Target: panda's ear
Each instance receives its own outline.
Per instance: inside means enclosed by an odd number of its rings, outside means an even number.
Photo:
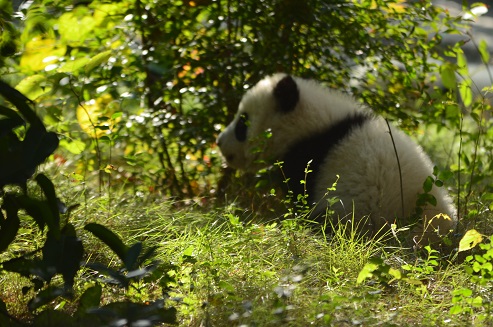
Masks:
[[[274,96],[278,102],[280,110],[283,112],[289,112],[293,110],[296,106],[299,100],[299,92],[298,87],[294,79],[289,74],[280,80],[275,87],[273,91]]]

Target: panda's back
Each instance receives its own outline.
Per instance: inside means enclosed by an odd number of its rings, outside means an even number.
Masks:
[[[354,128],[342,141],[329,152],[320,167],[314,190],[313,198],[317,201],[323,198],[327,191],[327,187],[332,185],[338,175],[339,179],[335,191],[329,194],[329,197],[335,196],[340,200],[332,207],[340,219],[353,218],[353,208],[355,218],[360,218],[369,215],[372,226],[377,231],[382,227],[390,222],[398,221],[403,225],[410,222],[406,220],[415,212],[417,195],[423,192],[423,183],[428,176],[432,175],[433,166],[430,160],[423,152],[407,135],[391,126],[390,132],[386,121],[379,116],[370,120],[358,128]],[[453,215],[453,209],[447,195],[440,189],[434,189],[431,194],[436,193],[438,199],[444,199],[443,203],[438,203],[435,211]],[[325,210],[326,201],[322,200],[316,210],[320,211]],[[404,195],[401,198],[401,176]],[[395,148],[399,159],[400,169],[398,162]]]

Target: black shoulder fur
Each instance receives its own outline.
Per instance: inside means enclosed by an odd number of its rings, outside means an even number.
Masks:
[[[313,193],[313,188],[320,172],[320,166],[325,158],[329,155],[331,150],[345,138],[355,129],[359,128],[373,117],[368,114],[359,113],[350,116],[320,132],[312,136],[302,140],[292,146],[282,159],[283,163],[282,168],[285,176],[289,179],[288,186],[295,194],[303,194],[304,186],[299,182],[305,179],[305,169],[309,161],[312,160],[309,167],[312,172],[306,176],[306,184],[310,202],[317,200],[310,197]]]

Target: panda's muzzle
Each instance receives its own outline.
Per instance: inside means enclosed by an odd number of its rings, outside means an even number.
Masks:
[[[235,155],[232,153],[227,154],[224,148],[224,138],[226,137],[226,133],[222,132],[223,133],[220,133],[216,140],[216,145],[219,146],[219,147],[224,158],[227,162],[228,164],[234,161]]]

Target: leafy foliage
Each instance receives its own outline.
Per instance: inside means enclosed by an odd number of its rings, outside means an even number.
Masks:
[[[457,19],[426,1],[404,3],[397,1],[352,1],[340,3],[321,1],[306,1],[302,4],[291,0],[263,1],[121,1],[112,3],[96,0],[74,6],[68,1],[39,1],[19,8],[17,16],[24,19],[21,37],[25,49],[19,57],[14,57],[17,87],[36,102],[50,128],[60,134],[61,158],[76,155],[79,159],[74,171],[86,181],[97,175],[100,186],[127,184],[141,191],[158,190],[172,196],[187,197],[215,192],[222,196],[225,190],[215,186],[220,166],[213,143],[219,128],[232,117],[245,87],[251,86],[266,74],[281,71],[325,81],[330,86],[341,88],[355,94],[377,110],[412,127],[422,121],[442,123],[445,107],[439,103],[440,89],[431,85],[436,82],[438,70],[445,86],[456,86],[455,73],[460,66],[444,60],[443,54],[451,55],[461,47],[447,53],[441,38],[447,33],[458,33],[463,30]],[[449,123],[457,124],[448,116]]]
[[[463,239],[464,244],[469,243],[470,248],[479,244],[480,253],[468,255],[465,259],[465,264],[464,269],[470,278],[471,286],[465,286],[461,288],[454,289],[452,292],[452,306],[449,312],[454,315],[464,315],[470,317],[476,313],[476,319],[484,323],[491,323],[491,310],[488,304],[491,300],[490,296],[484,291],[490,289],[493,281],[493,250],[491,237],[483,243],[481,234],[476,231],[468,231]]]
[[[29,311],[34,313],[60,297],[72,298],[76,277],[83,266],[84,247],[73,224],[61,220],[60,212],[64,213],[68,211],[64,204],[57,198],[54,186],[48,177],[42,174],[36,175],[34,179],[42,192],[42,197],[36,196],[28,189],[27,184],[37,166],[45,160],[58,146],[58,137],[52,132],[47,132],[43,124],[29,106],[29,100],[20,93],[3,82],[0,82],[0,93],[13,104],[25,119],[21,118],[14,110],[2,106],[2,114],[5,118],[0,121],[2,125],[0,145],[0,155],[8,160],[3,160],[0,188],[1,203],[0,212],[0,252],[7,250],[17,236],[21,223],[19,212],[23,211],[33,219],[41,232],[47,229],[43,246],[33,252],[24,254],[2,262],[0,271],[15,273],[30,280],[31,286],[23,287],[23,292],[27,293],[32,289],[35,295],[27,304]],[[163,322],[172,323],[176,321],[176,310],[172,308],[165,308],[163,299],[147,306],[128,301],[112,303],[104,306],[100,306],[101,290],[100,284],[96,284],[81,296],[79,309],[73,319],[57,311],[43,310],[34,318],[36,326],[89,324],[94,323],[110,323],[122,319],[131,324],[138,321],[151,325]],[[85,265],[97,271],[107,272],[126,288],[134,281],[147,276],[158,263],[146,266],[147,261],[154,255],[153,247],[141,256],[142,243],[137,243],[128,248],[111,230],[95,223],[86,225],[86,229],[90,231],[108,245],[122,259],[125,269],[129,271],[126,275],[98,263],[89,263]],[[16,321],[9,314],[4,303],[0,299],[0,307],[2,311],[0,318],[1,325],[11,325]],[[56,275],[61,275],[64,285],[60,285],[55,280]],[[16,130],[21,125],[26,125],[26,131],[22,133]],[[12,183],[21,186],[20,190],[11,187]],[[18,134],[23,134],[23,140],[19,139]]]
[[[44,161],[58,146],[58,139],[54,132],[47,132],[41,121],[28,106],[29,100],[16,90],[10,87],[6,83],[0,81],[0,93],[17,108],[24,118],[18,115],[16,111],[3,106],[0,107],[0,114],[6,118],[1,120],[2,123],[0,133],[1,139],[0,150],[8,160],[2,160],[0,164],[0,187],[10,184],[17,184],[25,187],[26,180],[32,176],[36,167]],[[23,136],[22,140],[16,135],[14,129],[24,124],[24,119],[29,125]]]

